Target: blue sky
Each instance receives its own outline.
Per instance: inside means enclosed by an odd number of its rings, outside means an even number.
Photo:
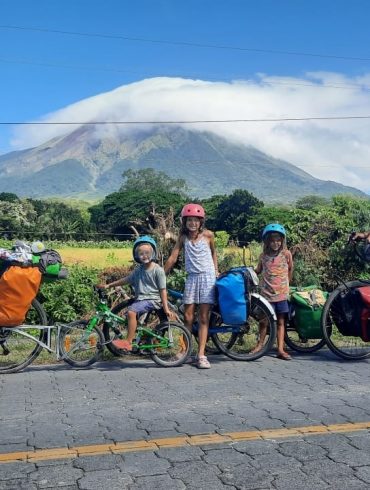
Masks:
[[[281,86],[289,80],[293,91],[307,80],[311,84],[313,79],[310,74],[326,73],[316,83],[330,85],[332,90],[318,88],[316,92],[325,102],[323,94],[334,94],[332,105],[324,105],[325,114],[310,105],[308,98],[316,96],[302,92],[303,105],[297,98],[291,106],[288,98],[283,116],[301,117],[320,115],[346,115],[365,114],[370,93],[370,34],[369,25],[370,3],[366,0],[258,0],[135,0],[72,0],[36,0],[2,0],[0,4],[0,68],[0,122],[37,120],[78,102],[136,82],[146,81],[146,88],[154,77],[172,77],[210,82],[209,87],[220,82],[229,83],[236,80],[256,80],[260,87],[261,76]],[[31,138],[19,138],[22,129],[0,125],[0,154],[33,142]],[[234,108],[232,113],[235,118],[247,117],[245,111]],[[75,35],[49,32],[54,30],[80,33]],[[214,48],[180,44],[218,45]],[[359,155],[358,167],[362,162],[367,149]],[[349,128],[351,135],[358,131],[359,125]],[[289,158],[282,149],[275,156]],[[211,117],[222,118],[225,114],[221,111]],[[276,93],[272,103],[285,95]],[[350,88],[362,84],[355,94]],[[325,154],[322,160],[328,168],[328,158]],[[369,131],[362,121],[361,131]],[[347,138],[339,128],[341,140]],[[263,118],[266,114],[259,108],[258,112]],[[219,46],[232,47],[237,49],[223,49]],[[186,116],[193,118],[190,109]],[[179,99],[184,92],[178,91]]]

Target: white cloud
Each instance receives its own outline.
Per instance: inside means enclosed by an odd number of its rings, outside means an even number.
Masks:
[[[370,75],[352,79],[337,73],[315,72],[301,78],[275,77],[259,74],[255,80],[240,80],[229,83],[175,78],[156,78],[143,80],[81,101],[42,117],[39,121],[77,122],[100,121],[214,120],[237,119],[269,119],[311,117],[370,115]],[[285,122],[208,123],[191,125],[191,129],[208,130],[247,145],[251,145],[275,157],[289,161],[318,178],[337,181],[369,192],[370,186],[370,120],[320,120]],[[12,146],[17,149],[36,146],[52,138],[65,134],[76,126],[22,126],[15,130]],[[99,130],[100,134],[110,135],[117,132],[117,127],[101,126]],[[131,131],[136,128],[121,125],[118,131]]]

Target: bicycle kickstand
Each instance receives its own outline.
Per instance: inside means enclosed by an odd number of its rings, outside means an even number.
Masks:
[[[3,355],[5,356],[9,354],[10,352],[10,351],[6,345],[5,346],[5,341],[1,342],[0,343],[0,344],[3,350]]]

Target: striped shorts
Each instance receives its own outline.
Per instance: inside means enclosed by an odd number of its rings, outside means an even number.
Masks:
[[[215,283],[216,279],[214,274],[204,273],[190,273],[186,280],[183,299],[184,304],[215,304]]]

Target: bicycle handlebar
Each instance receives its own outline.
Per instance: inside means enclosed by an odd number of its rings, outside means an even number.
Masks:
[[[105,289],[100,288],[96,286],[93,286],[93,289],[95,293],[97,293],[99,300],[103,301],[107,299],[108,297],[108,296]]]

